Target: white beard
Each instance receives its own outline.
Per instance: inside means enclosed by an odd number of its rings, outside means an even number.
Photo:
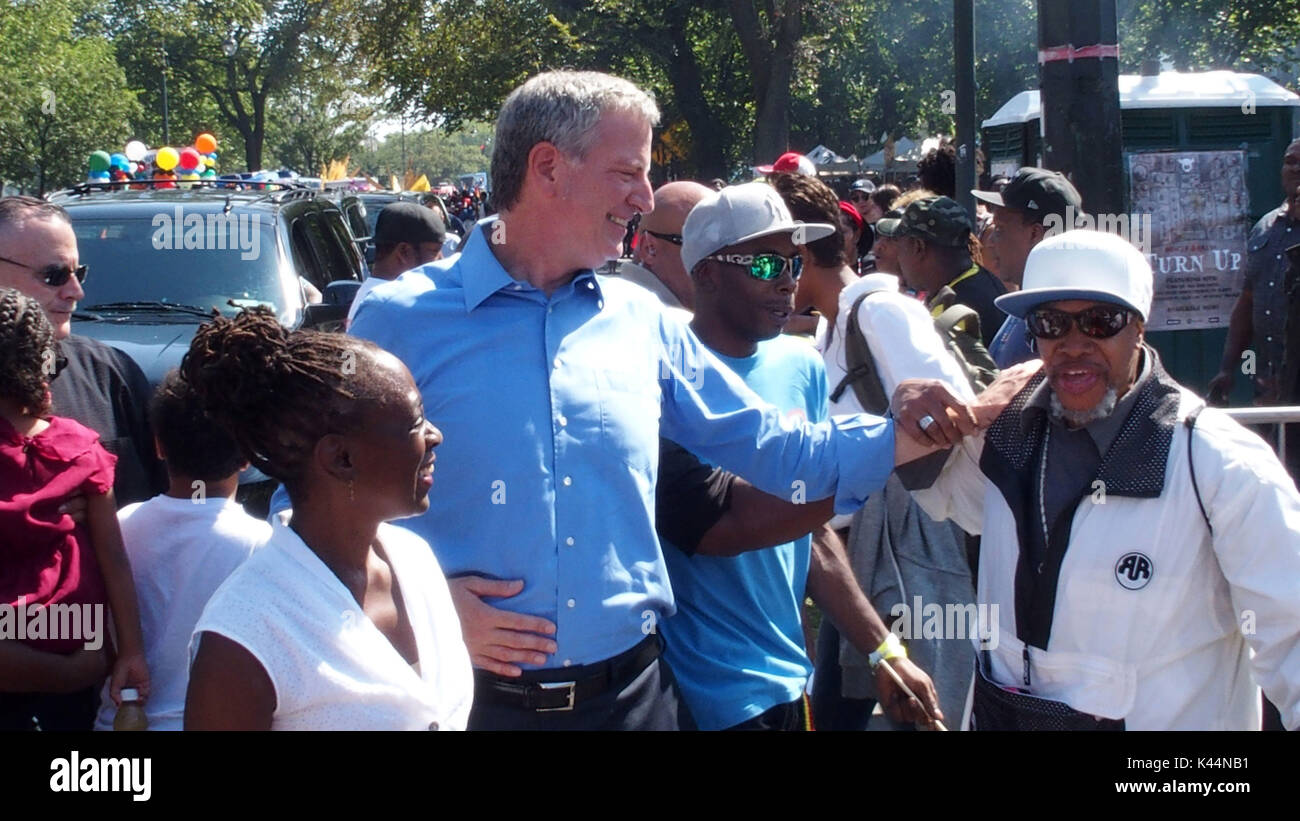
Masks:
[[[1109,417],[1114,411],[1118,401],[1118,395],[1116,390],[1112,385],[1100,401],[1094,406],[1087,410],[1078,411],[1065,408],[1054,391],[1050,391],[1051,414],[1053,418],[1063,421],[1069,428],[1081,428],[1095,421]]]

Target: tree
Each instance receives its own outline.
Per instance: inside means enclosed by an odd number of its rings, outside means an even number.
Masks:
[[[350,0],[225,0],[220,5],[203,0],[180,0],[163,7],[158,0],[117,0],[109,19],[116,24],[118,52],[123,62],[142,62],[150,67],[145,73],[155,72],[159,50],[165,50],[171,74],[184,85],[201,90],[215,106],[223,130],[236,133],[243,146],[249,170],[262,168],[271,112],[270,102],[308,75],[333,75],[343,79],[366,70],[357,53],[348,21],[356,14],[356,4]]]
[[[86,177],[86,158],[93,150],[119,151],[129,136],[128,120],[138,114],[139,106],[113,56],[111,44],[101,38],[79,37],[74,33],[75,7],[66,0],[43,0],[39,2],[6,2],[0,5],[0,113],[0,176],[41,194],[52,188],[67,186]]]
[[[305,175],[319,175],[329,162],[355,155],[360,148],[376,109],[376,104],[350,89],[340,76],[329,74],[313,74],[301,77],[294,87],[277,96],[271,106],[276,116],[268,118],[268,143],[276,164],[294,169]]]

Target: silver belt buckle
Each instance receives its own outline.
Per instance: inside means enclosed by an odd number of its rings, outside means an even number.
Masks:
[[[569,711],[574,710],[576,681],[567,681],[565,682],[538,682],[536,686],[545,691],[549,691],[567,688],[567,704],[559,707],[540,707],[535,709],[536,712]]]

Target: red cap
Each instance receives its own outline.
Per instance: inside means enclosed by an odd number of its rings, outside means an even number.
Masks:
[[[781,172],[806,174],[810,176],[815,175],[815,168],[810,160],[803,155],[796,152],[785,152],[773,164],[757,166],[756,169],[759,173],[768,174]]]
[[[854,205],[845,201],[839,201],[839,207],[842,212],[849,216],[856,226],[857,230],[862,230],[864,224],[862,216]]]

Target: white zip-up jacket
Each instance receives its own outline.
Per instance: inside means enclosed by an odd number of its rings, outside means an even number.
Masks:
[[[913,495],[934,519],[950,518],[969,532],[982,534],[977,599],[998,606],[998,642],[989,655],[993,682],[1065,703],[1086,714],[1125,721],[1125,729],[1259,729],[1259,685],[1278,708],[1287,729],[1300,728],[1300,495],[1269,445],[1215,408],[1203,409],[1192,430],[1195,479],[1214,535],[1201,514],[1189,464],[1187,416],[1205,403],[1170,379],[1156,363],[1130,414],[1103,460],[1093,492],[1075,510],[1050,612],[1047,647],[1028,647],[1028,687],[1025,683],[1025,643],[1018,634],[1016,579],[1021,552],[1017,521],[1037,523],[1038,511],[1012,511],[1018,493],[1002,491],[1037,475],[1041,431],[1024,412],[1028,398],[1044,377],[1038,373],[989,429],[955,447],[935,484]]]

